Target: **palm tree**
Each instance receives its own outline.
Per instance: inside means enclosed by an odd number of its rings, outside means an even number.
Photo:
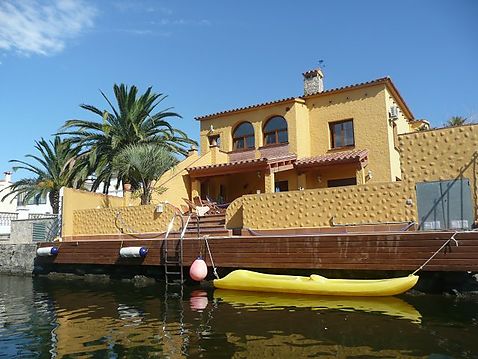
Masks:
[[[164,147],[156,144],[149,143],[145,144],[140,144],[130,145],[121,151],[115,158],[113,167],[119,176],[132,185],[133,190],[141,190],[141,204],[150,204],[154,188],[154,184],[164,173],[175,165],[179,161]]]
[[[43,197],[49,196],[50,203],[54,214],[58,214],[59,210],[59,195],[61,187],[73,187],[77,184],[79,168],[74,164],[79,152],[79,148],[73,148],[67,140],[62,140],[59,136],[55,136],[54,141],[47,141],[42,138],[34,143],[39,155],[33,155],[29,154],[24,157],[32,159],[37,163],[33,164],[19,160],[11,160],[11,162],[19,165],[13,167],[14,172],[21,169],[34,174],[35,178],[26,178],[18,180],[1,191],[10,191],[3,198],[3,200],[12,195],[18,196],[25,195],[24,200],[27,201],[33,198],[37,199]]]
[[[119,85],[115,84],[113,88],[116,101],[116,107],[101,90],[100,91],[111,110],[101,110],[94,106],[82,104],[81,107],[101,117],[101,122],[74,119],[66,121],[60,133],[70,136],[69,140],[79,147],[85,148],[82,153],[88,157],[88,171],[96,177],[92,187],[92,191],[96,190],[103,181],[106,194],[112,178],[113,172],[112,164],[117,154],[129,145],[144,143],[150,143],[160,145],[174,153],[185,155],[187,151],[187,145],[196,144],[194,140],[190,139],[184,132],[172,127],[168,120],[170,118],[181,118],[178,114],[167,109],[155,112],[156,107],[165,99],[166,95],[153,93],[150,86],[144,94],[138,96],[138,90],[136,86],[129,87],[123,84]],[[122,178],[117,178],[119,183]]]
[[[468,123],[468,118],[461,116],[453,116],[448,119],[449,120],[445,123],[445,127],[452,127],[464,125]]]

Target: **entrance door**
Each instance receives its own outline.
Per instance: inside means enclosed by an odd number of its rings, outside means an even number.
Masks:
[[[209,181],[203,181],[205,182],[201,182],[201,189],[200,187],[201,193],[201,198],[204,199],[205,199],[210,196],[209,189]]]

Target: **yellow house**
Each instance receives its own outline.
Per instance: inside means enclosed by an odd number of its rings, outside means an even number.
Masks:
[[[181,198],[198,196],[225,203],[247,194],[279,192],[297,190],[343,186],[379,182],[389,182],[400,181],[402,177],[397,135],[429,127],[428,121],[416,120],[390,78],[386,77],[366,82],[328,90],[324,90],[322,70],[316,69],[304,73],[304,95],[297,97],[291,97],[202,116],[196,118],[200,123],[200,155],[193,149],[188,157],[159,181],[159,185],[168,189],[157,199],[181,203]]]

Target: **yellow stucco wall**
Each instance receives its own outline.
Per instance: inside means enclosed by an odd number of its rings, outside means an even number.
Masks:
[[[386,182],[392,180],[389,148],[387,110],[385,104],[385,84],[334,94],[314,97],[307,100],[307,105],[309,109],[310,124],[311,150],[312,155],[324,154],[331,149],[329,124],[341,120],[353,119],[354,129],[355,149],[369,149],[368,164],[368,169],[374,173],[371,182]]]
[[[394,181],[396,177],[400,177],[399,153],[393,147],[393,129],[388,120],[388,110],[390,106],[397,103],[384,83],[341,92],[328,94],[322,94],[304,99],[297,99],[277,104],[225,114],[209,119],[202,120],[200,133],[201,153],[206,153],[210,151],[208,137],[212,125],[213,129],[212,134],[221,136],[221,144],[220,149],[227,152],[232,150],[232,134],[237,125],[242,122],[247,121],[253,125],[255,132],[255,148],[263,147],[263,126],[270,117],[277,115],[282,116],[286,119],[288,126],[289,150],[300,158],[320,155],[336,150],[331,148],[329,123],[350,119],[354,120],[354,127],[355,149],[369,149],[369,169],[374,173],[370,182]],[[400,110],[400,116],[397,122],[399,129],[399,133],[409,132],[410,128],[404,115]],[[256,158],[260,156],[257,150]]]
[[[253,125],[255,132],[255,159],[260,157],[259,149],[263,144],[263,126],[270,117],[277,115],[285,117],[288,125],[289,152],[295,154],[299,158],[321,155],[332,152],[351,149],[352,148],[331,149],[330,123],[349,119],[353,119],[354,129],[355,149],[369,149],[368,167],[364,171],[350,166],[333,166],[308,173],[305,180],[299,185],[299,174],[295,171],[275,174],[275,181],[288,179],[290,191],[304,186],[308,189],[326,187],[327,180],[356,177],[359,184],[388,182],[401,178],[399,154],[395,147],[392,123],[387,119],[390,106],[400,103],[388,89],[386,83],[380,83],[343,91],[321,94],[304,98],[298,98],[275,104],[225,114],[201,120],[200,140],[202,153],[213,153],[210,164],[226,162],[227,158],[221,157],[220,161],[216,161],[218,150],[210,147],[208,136],[221,135],[220,150],[227,152],[232,150],[232,133],[239,123],[247,121]],[[399,117],[396,121],[399,133],[409,132],[410,127],[403,112],[399,110]],[[262,187],[266,193],[273,187],[271,177],[263,175]],[[242,195],[251,191],[236,191],[228,189],[230,193],[228,200],[234,199],[233,192]],[[236,176],[237,182],[246,183]],[[316,181],[320,175],[322,181]],[[372,176],[365,176],[368,172]]]
[[[156,184],[156,188],[162,187],[167,189],[162,194],[156,193],[153,194],[152,203],[154,204],[166,201],[173,204],[178,207],[185,204],[182,198],[189,198],[189,194],[191,189],[191,181],[188,175],[187,168],[190,167],[207,165],[211,163],[211,153],[209,152],[199,157],[197,151],[187,157],[170,170],[163,175]]]
[[[402,182],[372,183],[363,185],[268,194],[242,196],[240,200],[235,201],[227,211],[226,220],[235,219],[227,224],[228,228],[238,228],[242,213],[244,227],[260,229],[326,227],[330,225],[330,218],[334,217],[334,223],[339,224],[351,223],[360,224],[383,222],[394,222],[417,221],[417,216],[415,186],[416,182],[469,178],[471,186],[476,219],[478,215],[477,203],[478,189],[478,125],[464,126],[399,135],[399,144],[401,155],[403,178]],[[407,205],[407,199],[412,199],[412,205]]]
[[[288,134],[289,148],[290,152],[296,154],[298,158],[308,157],[311,156],[311,147],[312,137],[310,131],[310,125],[309,112],[306,106],[306,101],[302,100],[298,100],[290,109],[285,117],[288,125]]]
[[[410,119],[405,115],[404,111],[388,89],[386,89],[385,96],[386,105],[386,109],[390,110],[394,106],[398,108],[398,116],[393,122],[391,121],[388,122],[388,145],[390,154],[391,168],[391,179],[394,180],[398,178],[402,179],[401,167],[400,158],[400,154],[398,148],[398,138],[394,138],[394,123],[397,127],[396,134],[401,134],[408,133],[414,131],[409,121]]]
[[[74,213],[76,210],[87,209],[114,208],[121,207],[127,205],[125,198],[105,195],[102,194],[68,188],[64,188],[63,191],[62,214],[62,236],[70,236],[74,234]]]
[[[140,206],[94,209],[75,210],[73,223],[74,225],[74,235],[111,234],[121,233],[121,227],[125,233],[130,234],[164,232],[173,217],[175,209],[171,206],[165,205],[162,213],[157,213],[155,205],[140,205]],[[179,218],[175,223],[175,229],[180,228]]]
[[[419,182],[425,181],[448,180],[458,178],[466,178],[470,180],[475,210],[475,217],[478,216],[477,204],[478,204],[478,125],[463,126],[411,133],[399,136],[399,141],[402,152],[402,164],[403,180],[412,184]]]
[[[230,229],[235,228],[242,228],[243,226],[243,198],[245,197],[240,197],[235,200],[227,207],[226,212],[226,227]]]
[[[306,173],[306,184],[307,184],[305,188],[309,189],[320,188],[327,188],[329,180],[334,180],[348,178],[357,178],[357,184],[362,184],[361,175],[361,171],[357,169],[357,165],[336,165],[338,166],[331,167],[324,169],[312,169]]]
[[[405,205],[409,194],[404,189],[401,183],[385,183],[344,187],[265,194],[253,196],[244,196],[242,200],[243,214],[243,227],[258,229],[329,227],[333,217],[336,224],[357,224],[383,222],[395,222],[412,220],[416,219],[415,207]]]
[[[227,152],[232,151],[232,133],[236,126],[242,122],[247,121],[253,125],[255,133],[255,148],[263,147],[263,141],[262,128],[266,121],[273,116],[283,116],[290,127],[295,118],[295,110],[293,108],[296,101],[292,100],[293,101],[273,105],[244,111],[236,113],[228,114],[215,118],[202,120],[200,124],[200,145],[201,153],[203,154],[209,151],[208,135],[211,134],[210,129],[212,124],[214,130],[213,135],[220,135],[221,139],[220,150]],[[291,143],[291,150],[295,150],[297,146],[293,146],[291,141],[293,136],[288,136]],[[301,104],[302,100],[296,100]]]

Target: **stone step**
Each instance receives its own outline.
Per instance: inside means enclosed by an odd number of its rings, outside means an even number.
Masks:
[[[213,228],[217,227],[224,228],[225,226],[225,222],[208,222],[206,223],[201,223],[199,224],[199,228]],[[191,230],[196,229],[197,229],[198,225],[195,223],[189,223],[187,227],[188,231],[190,228]]]

